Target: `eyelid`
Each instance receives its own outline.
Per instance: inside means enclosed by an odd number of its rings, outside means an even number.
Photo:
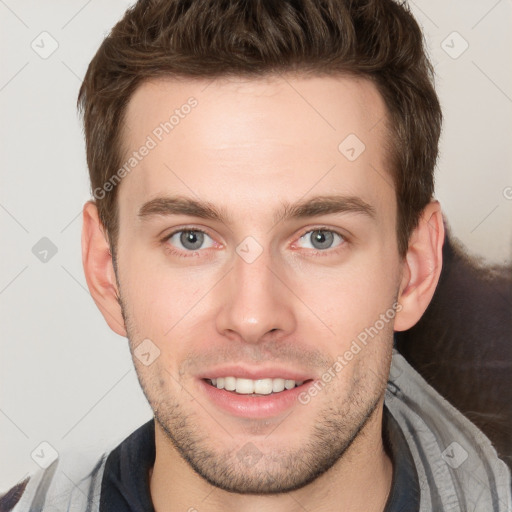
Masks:
[[[191,231],[194,232],[199,232],[204,234],[208,236],[213,239],[214,238],[206,229],[187,225],[188,226],[183,226],[174,228],[171,232],[165,235],[160,238],[162,242],[169,240],[171,237],[178,233],[183,232]]]
[[[319,231],[325,231],[332,232],[339,235],[340,236],[345,239],[348,237],[344,234],[339,231],[335,228],[320,225],[318,226],[304,228],[299,237],[300,238],[306,234],[310,232]]]

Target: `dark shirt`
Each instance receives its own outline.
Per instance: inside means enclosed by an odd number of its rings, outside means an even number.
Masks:
[[[149,486],[149,471],[155,460],[155,453],[154,420],[152,419],[140,427],[121,443],[109,454],[105,466],[101,489],[100,512],[154,512]],[[411,453],[399,426],[393,418],[386,407],[384,407],[383,424],[383,438],[385,448],[393,463],[393,473],[391,489],[384,512],[419,512],[420,490],[419,481]]]

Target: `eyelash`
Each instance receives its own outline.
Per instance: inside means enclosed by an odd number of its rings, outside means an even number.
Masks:
[[[342,240],[339,246],[333,249],[319,250],[308,250],[316,257],[320,257],[327,256],[338,253],[345,248],[345,245],[349,243],[347,236],[337,231],[325,226],[319,226],[312,229],[308,228],[299,235],[297,241],[307,234],[316,231],[323,231],[332,233],[339,236]],[[168,253],[174,256],[186,258],[189,257],[193,257],[197,253],[204,250],[200,249],[194,251],[180,251],[167,243],[175,234],[187,231],[202,233],[208,236],[210,236],[207,232],[201,229],[192,227],[183,227],[176,230],[165,236],[161,241],[165,246]]]

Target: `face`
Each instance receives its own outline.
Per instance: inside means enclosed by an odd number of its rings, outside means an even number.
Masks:
[[[132,157],[138,160],[118,185],[119,236],[117,250],[117,278],[126,327],[138,378],[171,450],[177,451],[199,475],[220,488],[239,493],[278,493],[300,488],[334,466],[354,440],[359,439],[381,406],[391,359],[394,305],[398,295],[402,270],[396,239],[396,199],[386,159],[385,105],[372,83],[345,77],[287,77],[254,80],[226,79],[213,81],[159,80],[142,84],[128,104],[123,137],[126,162]]]

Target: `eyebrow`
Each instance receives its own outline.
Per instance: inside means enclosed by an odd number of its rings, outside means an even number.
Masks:
[[[300,201],[296,203],[284,203],[281,207],[280,211],[276,211],[274,215],[274,222],[305,218],[338,213],[355,213],[364,215],[371,219],[375,218],[375,208],[362,199],[356,196],[332,195],[323,195]],[[225,208],[219,208],[211,203],[197,200],[182,196],[168,196],[166,197],[158,197],[143,204],[138,213],[138,218],[145,219],[157,216],[186,215],[228,224],[232,223],[232,216],[228,214]]]

